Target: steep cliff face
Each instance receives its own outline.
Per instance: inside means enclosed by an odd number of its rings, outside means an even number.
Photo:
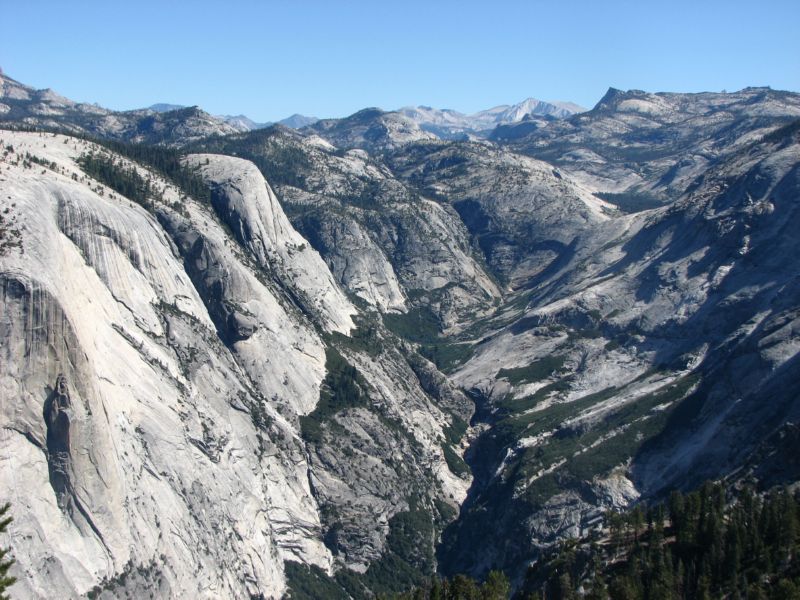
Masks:
[[[437,497],[454,504],[468,485],[449,471],[442,450],[443,432],[453,417],[417,384],[404,356],[396,351],[371,357],[358,347],[342,350],[365,392],[362,406],[338,406],[321,417],[319,403],[332,388],[332,346],[348,341],[355,313],[322,261],[290,225],[260,174],[244,161],[212,156],[190,158],[214,189],[214,206],[199,205],[153,173],[148,175],[164,195],[148,211],[82,173],[74,161],[86,151],[107,152],[64,136],[3,132],[3,146],[14,147],[5,154],[0,184],[3,209],[24,242],[4,248],[0,263],[2,287],[2,489],[16,508],[13,537],[27,542],[15,545],[20,594],[31,597],[77,597],[96,587],[169,597],[279,597],[285,591],[284,560],[292,560],[330,571],[335,563],[365,567],[383,552],[389,530],[387,521],[407,507],[413,480],[416,503],[427,506]],[[319,442],[336,422],[353,432],[353,453],[327,455],[329,448]],[[320,439],[307,434],[303,415],[317,423]],[[369,472],[378,483],[371,496],[363,490]],[[133,166],[122,157],[115,157],[116,165]],[[358,435],[372,435],[366,449]]]
[[[355,295],[386,312],[403,312],[422,306],[434,313],[444,329],[466,324],[478,314],[487,313],[501,294],[496,284],[483,267],[457,212],[448,206],[432,201],[397,179],[385,165],[362,150],[340,151],[317,136],[305,137],[297,133],[278,128],[198,144],[202,150],[237,154],[252,160],[265,172],[275,172],[276,190],[294,225],[322,255],[339,282]]]
[[[514,139],[512,150],[553,158],[558,167],[498,145],[395,137],[372,127],[386,116],[381,112],[319,126],[326,136],[277,128],[197,142],[183,163],[211,190],[206,202],[190,198],[161,174],[91,143],[52,134],[0,132],[0,491],[16,507],[11,537],[23,597],[76,597],[102,588],[109,597],[276,597],[314,581],[356,596],[403,589],[437,572],[482,574],[499,566],[517,577],[543,547],[597,526],[604,512],[712,477],[779,483],[797,480],[798,364],[798,211],[800,148],[797,124],[776,130],[797,108],[797,95],[747,89],[740,94],[685,96],[612,91],[593,111]],[[82,171],[80,156],[90,152],[107,166],[109,186],[135,172],[154,196],[138,204]],[[617,188],[657,194],[657,207],[602,201],[600,173]],[[369,137],[373,154],[356,147]],[[31,95],[11,86],[5,96]]]
[[[663,433],[641,453],[633,467],[641,487],[656,490],[677,486],[690,487],[705,478],[738,473],[769,474],[768,480],[790,482],[795,471],[789,452],[764,459],[777,440],[792,431],[800,416],[797,390],[799,338],[798,303],[799,297],[797,257],[800,246],[792,233],[800,218],[800,128],[796,122],[711,169],[673,210],[683,219],[675,229],[694,233],[675,236],[677,243],[699,258],[691,268],[710,282],[703,302],[677,320],[676,337],[681,349],[700,346],[700,338],[709,346],[698,369],[704,373],[704,381],[680,413],[671,420]],[[691,475],[679,478],[681,471]]]
[[[244,160],[230,157],[203,155],[194,155],[188,158],[188,165],[198,167],[200,176],[212,186],[212,203],[216,212],[233,233],[235,238],[257,262],[260,267],[278,277],[285,288],[292,290],[304,309],[316,316],[333,330],[346,334],[354,326],[351,317],[354,310],[335,282],[320,256],[290,224],[270,187],[254,165]]]
[[[318,513],[309,490],[304,449],[287,421],[267,399],[277,394],[298,410],[313,408],[324,373],[324,349],[316,332],[282,307],[276,298],[226,250],[218,224],[198,225],[198,239],[218,253],[205,261],[216,263],[223,283],[220,302],[234,295],[259,325],[257,333],[228,347],[221,343],[208,308],[184,267],[178,250],[152,215],[80,175],[71,159],[82,151],[81,143],[67,138],[19,134],[2,136],[16,149],[56,163],[45,171],[7,162],[2,181],[4,206],[15,212],[27,243],[2,257],[3,327],[4,487],[13,503],[25,508],[17,517],[16,534],[40,541],[21,545],[17,557],[24,574],[20,584],[26,596],[76,596],[133,568],[143,568],[172,595],[241,595],[247,587],[277,596],[283,587],[281,558],[299,548],[311,561],[328,568],[331,557],[321,542],[293,527],[319,528]],[[252,413],[260,407],[271,417],[273,432],[257,430]],[[251,347],[256,343],[277,350],[268,358]],[[187,207],[200,221],[212,219],[198,207]]]
[[[603,201],[549,164],[499,149],[486,143],[420,143],[405,146],[387,158],[389,164],[398,177],[419,189],[425,194],[451,206],[457,212],[492,271],[508,283],[511,289],[531,284],[531,280],[569,259],[581,236],[592,236],[596,227],[617,213],[614,206]]]
[[[624,91],[611,88],[592,110],[525,132],[525,123],[507,126],[497,137],[498,142],[514,150],[555,164],[592,189],[619,194],[608,198],[630,210],[642,210],[680,197],[691,183],[718,159],[727,156],[800,116],[800,99],[797,94],[766,88],[747,88],[733,93],[652,93],[636,90]],[[520,135],[514,135],[514,129],[520,130]]]
[[[800,411],[796,390],[799,339],[797,329],[798,284],[797,239],[788,233],[797,219],[800,159],[800,141],[796,124],[746,147],[706,173],[671,207],[644,212],[604,226],[606,244],[586,243],[563,269],[524,295],[528,306],[500,330],[489,327],[473,358],[454,374],[454,380],[477,396],[487,427],[472,449],[476,480],[461,517],[445,537],[445,569],[483,571],[495,565],[515,565],[533,556],[542,545],[589,530],[606,507],[619,507],[641,496],[656,499],[675,486],[690,489],[708,479],[757,476],[774,483],[792,481],[797,472],[786,454]],[[508,536],[515,523],[524,523],[522,535]],[[480,538],[481,551],[471,551]]]

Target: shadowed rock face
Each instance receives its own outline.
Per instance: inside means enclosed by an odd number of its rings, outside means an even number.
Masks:
[[[800,117],[800,97],[796,93],[760,88],[747,88],[733,93],[651,93],[635,90],[623,91],[612,88],[592,110],[532,130],[524,123],[507,126],[497,133],[496,140],[512,151],[533,156],[557,165],[576,179],[599,191],[622,194],[611,200],[625,206],[638,206],[677,199],[697,177],[713,166],[718,159],[726,157],[775,130]]]
[[[0,488],[25,509],[13,522],[25,544],[17,556],[24,597],[80,596],[103,582],[127,580],[121,595],[168,597],[280,597],[287,589],[285,560],[344,573],[350,582],[392,581],[397,573],[470,572],[479,575],[499,566],[519,575],[542,548],[595,527],[604,512],[709,477],[755,476],[773,483],[797,480],[791,453],[797,444],[800,288],[799,247],[800,145],[797,125],[768,134],[793,108],[796,98],[751,90],[731,98],[698,98],[613,93],[591,114],[551,127],[575,127],[621,160],[608,174],[625,187],[632,169],[646,184],[668,172],[670,204],[625,215],[594,195],[600,186],[589,171],[553,165],[486,142],[452,143],[420,138],[372,111],[350,121],[319,126],[344,145],[363,138],[380,147],[380,154],[336,148],[315,134],[276,130],[207,141],[201,148],[249,156],[190,155],[184,160],[214,190],[207,205],[184,197],[156,174],[135,166],[165,192],[147,211],[81,173],[75,161],[91,144],[71,138],[0,132],[4,144],[16,148],[0,157],[0,211],[22,245],[0,239],[0,394]],[[755,111],[726,132],[707,125],[715,102],[724,100],[732,111]],[[669,134],[686,143],[711,144],[706,154],[676,158]],[[600,135],[604,126],[627,126],[627,134]],[[580,147],[571,159],[593,162],[588,148]],[[661,154],[636,157],[651,140]],[[422,353],[453,369],[447,378]],[[261,172],[274,174],[275,194]],[[437,338],[437,327],[460,337]],[[342,288],[360,299],[357,311]]]
[[[235,239],[253,258],[261,269],[270,276],[304,313],[316,319],[329,329],[348,334],[353,325],[350,315],[355,311],[334,280],[321,257],[292,226],[268,183],[252,163],[238,158],[206,155],[191,155],[186,162],[198,171],[212,189],[211,202],[216,214],[231,230]],[[252,321],[240,311],[229,324],[242,334],[252,329]]]
[[[593,527],[607,507],[622,508],[643,495],[656,498],[672,485],[693,485],[703,477],[732,476],[743,463],[748,473],[768,472],[770,482],[792,476],[790,466],[764,470],[763,458],[791,441],[797,410],[790,391],[797,345],[793,308],[798,305],[795,225],[798,188],[798,129],[778,129],[798,113],[798,95],[747,89],[731,95],[651,95],[637,92],[613,94],[594,111],[539,129],[526,141],[522,135],[509,149],[558,160],[558,166],[489,144],[419,140],[383,150],[378,158],[359,151],[337,152],[315,138],[273,132],[208,143],[218,148],[273,160],[289,154],[297,158],[277,190],[295,223],[324,257],[341,283],[363,290],[354,274],[362,264],[384,265],[387,256],[408,307],[431,306],[435,285],[416,285],[445,262],[435,234],[409,219],[406,209],[416,199],[404,189],[434,200],[455,223],[447,240],[468,240],[482,267],[507,285],[496,313],[454,315],[453,322],[472,325],[464,343],[473,355],[451,378],[479,403],[469,458],[476,478],[459,518],[444,535],[439,566],[452,573],[468,570],[479,576],[496,565],[519,570],[544,546]],[[614,197],[621,210],[593,194],[597,191],[621,191],[633,186],[653,195],[647,199]],[[463,271],[450,270],[454,289],[468,289]],[[347,122],[325,125],[347,141]],[[339,528],[329,538],[341,547]],[[419,371],[420,382],[430,386],[431,380]]]
[[[550,266],[565,261],[569,256],[569,246],[578,238],[587,237],[616,212],[615,208],[594,196],[588,189],[562,174],[550,164],[502,150],[484,143],[416,143],[401,148],[386,158],[395,174],[427,195],[451,206],[456,211],[493,274],[514,289],[530,284],[530,280],[541,276]]]
[[[708,478],[733,482],[754,476],[766,485],[796,481],[797,468],[792,464],[800,406],[797,383],[800,354],[800,270],[798,237],[788,233],[800,226],[800,128],[794,124],[740,150],[710,169],[673,205],[613,220],[595,232],[603,243],[587,240],[577,245],[572,259],[525,294],[529,302],[506,326],[487,328],[474,356],[453,377],[477,397],[486,426],[469,456],[476,466],[476,479],[459,519],[445,534],[441,566],[452,573],[467,569],[479,575],[497,564],[522,565],[549,543],[590,530],[606,507],[623,506],[640,497],[656,502],[675,488],[692,489]]]
[[[44,406],[44,416],[47,432],[46,442],[50,482],[56,494],[60,507],[65,510],[71,488],[70,425],[72,414],[70,397],[66,378],[63,374],[59,374],[53,390],[46,399]]]
[[[435,313],[443,329],[456,328],[489,311],[502,294],[485,266],[457,212],[448,205],[434,201],[397,177],[387,165],[360,149],[343,152],[318,137],[276,128],[234,137],[210,140],[195,145],[199,150],[238,155],[253,160],[263,171],[274,173],[272,184],[292,223],[322,257],[341,286],[382,312],[404,312],[422,307]],[[220,195],[223,215],[229,212],[237,192]],[[240,220],[234,219],[230,225],[236,237],[249,236],[240,226]],[[203,168],[202,155],[195,161]],[[336,127],[346,129],[348,125],[339,123]],[[248,244],[258,242],[256,235]]]
[[[317,252],[294,229],[260,173],[249,162],[228,157],[200,156],[198,172],[217,188],[213,206],[183,198],[168,182],[139,166],[165,193],[148,211],[82,174],[75,160],[93,145],[70,137],[2,132],[2,140],[16,150],[1,159],[0,207],[21,232],[23,246],[11,245],[0,257],[0,411],[2,418],[0,485],[6,499],[26,509],[15,514],[15,532],[32,541],[15,551],[19,593],[25,598],[80,597],[94,588],[125,583],[119,594],[162,597],[281,597],[286,589],[284,561],[300,562],[327,571],[346,567],[362,572],[389,552],[390,531],[412,510],[431,533],[422,556],[429,557],[445,512],[454,509],[468,487],[468,476],[452,473],[443,454],[444,430],[471,406],[444,378],[418,380],[405,355],[373,314],[358,315]],[[50,168],[32,169],[16,159],[16,151],[46,160]],[[336,398],[357,378],[360,401]],[[365,328],[359,344],[347,336],[357,322]]]
[[[161,222],[183,253],[186,272],[201,295],[223,343],[230,346],[237,342],[249,339],[257,327],[257,322],[252,315],[244,313],[245,308],[237,308],[233,300],[237,288],[236,273],[225,268],[224,260],[212,243],[190,227],[175,214],[163,214]],[[238,281],[239,286],[244,285]]]

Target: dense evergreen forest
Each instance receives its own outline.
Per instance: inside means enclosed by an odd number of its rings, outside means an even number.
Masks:
[[[151,208],[154,199],[162,200],[161,191],[154,187],[150,178],[142,177],[133,165],[126,166],[123,162],[105,154],[91,153],[83,156],[78,160],[82,169],[86,174],[109,187],[123,196],[138,203],[147,209]]]
[[[118,154],[149,167],[173,183],[185,193],[196,200],[206,202],[210,201],[210,191],[207,185],[200,176],[196,174],[195,170],[185,165],[182,161],[185,154],[175,149],[162,146],[126,143],[117,141],[92,139],[93,142],[101,145]]]
[[[163,147],[132,144],[105,140],[93,141],[102,145],[117,154],[148,167],[175,185],[185,194],[203,202],[210,202],[210,190],[203,180],[193,170],[182,163],[183,155],[175,150]],[[150,179],[139,174],[134,166],[125,164],[121,159],[115,159],[113,155],[100,152],[92,152],[82,156],[78,162],[85,173],[103,183],[122,195],[149,209],[154,200],[163,200],[162,191]]]
[[[731,498],[722,485],[709,483],[688,495],[673,492],[666,503],[649,507],[640,505],[625,513],[606,514],[605,526],[583,539],[568,541],[542,556],[528,571],[514,599],[575,600],[582,597],[591,600],[708,600],[722,598],[733,600],[800,600],[800,497],[786,489],[776,489],[765,495],[758,495],[745,488]],[[437,581],[397,598],[404,600],[491,600],[508,597],[508,591],[497,585],[504,578],[493,572],[483,586],[463,576]]]
[[[201,202],[210,202],[211,192],[207,185],[194,169],[185,165],[182,161],[187,152],[164,146],[141,143],[132,143],[83,135],[59,127],[27,127],[5,123],[1,130],[33,132],[43,134],[64,135],[87,141],[149,168],[171,182],[185,194]],[[154,187],[148,187],[148,182],[124,166],[121,161],[101,152],[92,152],[82,157],[79,162],[85,172],[121,194],[145,206],[154,199],[160,199],[159,191]],[[27,154],[25,160],[47,167],[51,167],[34,156]],[[13,152],[13,147],[9,146],[3,149],[6,153]]]

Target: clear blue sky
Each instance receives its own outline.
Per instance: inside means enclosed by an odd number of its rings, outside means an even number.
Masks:
[[[800,90],[800,0],[724,1],[561,1],[375,1],[185,2],[164,0],[160,2],[0,0],[0,65],[9,76],[36,87],[49,87],[68,97],[117,109],[141,107],[157,102],[197,105],[215,114],[245,114],[256,120],[276,120],[295,112],[318,116],[344,116],[369,105],[390,109],[415,103],[470,112],[531,97],[549,100],[569,100],[591,107],[610,86],[658,91],[736,90],[749,85],[768,85],[778,89]]]

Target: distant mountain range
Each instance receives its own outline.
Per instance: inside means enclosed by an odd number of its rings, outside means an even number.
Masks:
[[[165,105],[119,113],[0,77],[0,415],[0,505],[9,500],[15,517],[0,545],[12,544],[16,597],[362,598],[402,592],[438,577],[503,570],[515,586],[535,561],[560,548],[577,557],[586,546],[560,543],[585,538],[611,551],[608,512],[664,502],[673,490],[694,490],[706,480],[718,480],[729,490],[800,485],[800,148],[800,94],[763,88],[697,94],[610,90],[592,110],[531,100],[470,115],[424,107],[387,111],[369,107],[347,117],[254,129],[248,117],[217,117],[196,108]],[[622,537],[648,552],[661,550],[629,529]],[[710,514],[690,502],[694,527]],[[756,567],[740,575],[770,583]],[[630,572],[617,556],[605,567]]]
[[[289,117],[276,122],[257,122],[242,114],[236,115],[218,115],[217,117],[236,129],[238,131],[242,132],[265,128],[275,124],[283,125],[294,129],[298,129],[314,123],[319,120],[315,117],[311,117],[295,113]],[[154,112],[163,113],[186,108],[186,106],[166,103],[156,103],[146,108]]]
[[[443,139],[453,139],[475,137],[488,137],[497,126],[514,124],[524,121],[541,126],[555,119],[562,119],[588,110],[572,102],[546,102],[531,97],[516,104],[498,106],[471,114],[466,114],[450,109],[440,109],[427,106],[404,107],[394,111],[387,111],[385,114],[396,113],[413,121],[419,128]],[[316,124],[320,119],[299,114],[294,115],[276,122],[257,122],[244,115],[239,115],[218,115],[224,122],[242,132],[265,128],[271,125],[278,124],[295,129],[299,129]],[[164,103],[152,104],[148,109],[160,113],[186,108],[185,106]]]
[[[11,121],[29,126],[64,129],[72,132],[144,143],[177,144],[209,136],[248,132],[278,124],[295,130],[313,126],[321,119],[296,113],[277,122],[258,122],[244,115],[212,115],[197,107],[166,103],[156,103],[144,108],[125,111],[114,111],[95,104],[79,103],[64,97],[49,89],[39,90],[23,84],[0,73],[0,121]],[[470,139],[490,137],[495,128],[523,123],[529,128],[539,128],[552,121],[569,117],[586,109],[569,102],[547,102],[529,98],[517,104],[499,106],[468,115],[449,109],[439,109],[425,106],[405,107],[395,111],[376,109],[390,120],[411,139],[423,139],[428,136],[416,134],[416,129],[441,139]],[[329,124],[364,117],[364,110],[343,119],[328,119]]]
[[[521,102],[513,105],[502,105],[472,114],[468,115],[449,109],[438,109],[426,106],[406,107],[399,109],[399,113],[413,120],[423,129],[443,138],[449,139],[474,135],[485,138],[496,126],[526,121],[544,124],[554,119],[562,119],[587,110],[572,102],[547,102],[530,98]]]

